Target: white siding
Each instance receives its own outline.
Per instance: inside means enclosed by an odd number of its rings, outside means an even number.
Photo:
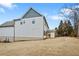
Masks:
[[[14,35],[14,27],[2,27],[4,28],[0,28],[0,36],[4,36],[13,37]]]
[[[33,18],[29,18],[20,20],[20,21],[16,21],[15,24],[15,36],[18,37],[38,37],[43,38],[43,17],[35,17]],[[35,22],[35,24],[32,24],[33,19]],[[24,23],[22,24],[20,24],[20,22]],[[24,22],[25,20],[25,24]]]
[[[0,41],[9,40],[9,41],[13,41],[14,37],[14,27],[2,27],[4,28],[0,28]]]

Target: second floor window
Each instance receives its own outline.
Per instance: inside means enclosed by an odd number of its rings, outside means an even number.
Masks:
[[[35,24],[35,21],[33,19],[32,24]]]
[[[25,20],[20,22],[21,26],[23,24],[25,24]]]
[[[22,25],[22,22],[19,23]]]

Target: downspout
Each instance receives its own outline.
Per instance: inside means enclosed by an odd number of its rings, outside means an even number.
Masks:
[[[43,41],[44,39],[44,16],[43,18]]]
[[[15,20],[14,22],[14,43],[15,41]]]

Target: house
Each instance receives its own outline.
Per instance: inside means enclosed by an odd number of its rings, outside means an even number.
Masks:
[[[32,8],[31,8],[19,19],[15,19],[11,21],[8,21],[0,25],[0,40],[13,41],[21,40],[25,40],[36,39],[37,40],[44,39],[44,35],[45,36],[47,35],[45,33],[48,31],[49,27],[46,20],[45,16],[42,15],[36,11]]]
[[[55,30],[48,30],[47,33],[47,37],[50,38],[55,38]]]

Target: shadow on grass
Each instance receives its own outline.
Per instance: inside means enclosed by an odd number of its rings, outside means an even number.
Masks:
[[[30,41],[42,41],[47,39],[30,39],[28,40],[17,40],[14,42],[19,42]]]
[[[0,43],[7,43],[18,42],[23,42],[28,41],[26,42],[31,41],[42,41],[47,39],[45,38],[43,39],[31,39],[25,40],[21,40],[9,41],[0,41]]]

